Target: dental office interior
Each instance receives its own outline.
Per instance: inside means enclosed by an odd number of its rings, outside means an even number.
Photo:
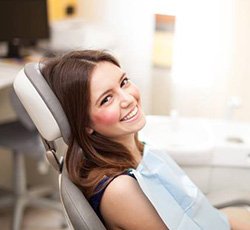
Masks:
[[[44,55],[60,54],[73,49],[106,49],[119,59],[122,67],[137,85],[141,92],[144,110],[147,117],[147,124],[139,134],[140,139],[165,150],[170,154],[208,198],[214,206],[220,207],[224,205],[245,206],[250,205],[250,92],[249,88],[250,82],[250,0],[156,0],[152,1],[132,0],[47,0],[47,9],[50,34],[49,38],[37,40],[35,45],[22,47],[27,56],[22,59],[0,58],[0,135],[3,124],[19,119],[10,98],[11,86],[16,75],[26,62],[37,61]],[[30,154],[24,154],[27,189],[38,186],[51,186],[55,192],[58,188],[58,175],[43,157],[38,160]],[[52,209],[26,207],[20,229],[65,229],[63,214]],[[14,166],[12,148],[0,147],[0,200],[13,190],[13,170]],[[10,229],[12,208],[0,208],[0,229]],[[0,36],[0,52],[3,57],[7,51],[6,42]],[[52,199],[59,199],[54,191]]]

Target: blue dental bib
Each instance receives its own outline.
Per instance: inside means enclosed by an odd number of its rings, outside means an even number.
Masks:
[[[167,153],[163,151],[155,149],[145,144],[144,154],[142,160],[135,171],[133,168],[132,172],[136,178],[141,188],[156,210],[161,218],[170,230],[198,230],[202,229],[207,230],[229,230],[230,228],[227,218],[222,213],[212,206],[204,195]]]

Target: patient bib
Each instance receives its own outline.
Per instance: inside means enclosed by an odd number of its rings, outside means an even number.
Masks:
[[[166,152],[154,149],[145,144],[144,155],[136,170],[133,169],[132,171],[144,193],[148,198],[157,211],[161,218],[170,230],[198,230],[202,229],[207,230],[229,230],[230,228],[227,217],[212,206],[203,194],[197,187],[188,177],[185,173]]]

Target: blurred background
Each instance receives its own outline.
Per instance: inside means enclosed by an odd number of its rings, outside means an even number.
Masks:
[[[41,26],[35,26],[30,19],[25,25],[19,24],[19,28],[11,29],[13,25],[13,18],[27,14],[24,7],[28,0],[10,1],[0,0],[0,57],[0,123],[16,120],[17,116],[12,107],[9,96],[11,84],[16,74],[27,62],[36,61],[43,57],[78,49],[105,49],[114,54],[120,61],[123,69],[127,72],[129,77],[137,84],[141,91],[145,113],[149,115],[169,116],[174,114],[183,117],[233,120],[248,123],[250,119],[250,64],[250,0],[155,0],[149,1],[133,0],[49,0],[39,2],[46,2],[46,8],[42,11],[33,14],[34,21],[41,21]],[[57,188],[57,177],[54,171],[49,168],[47,173],[42,173],[37,170],[37,161],[27,156],[26,161],[28,185],[49,184]],[[3,190],[11,189],[12,159],[8,149],[1,148],[0,153],[0,184]],[[18,56],[7,57],[11,49],[18,50]],[[1,5],[6,6],[12,4],[11,16]],[[23,33],[19,32],[26,30],[35,34]],[[39,229],[34,226],[30,228],[26,224],[27,229]]]

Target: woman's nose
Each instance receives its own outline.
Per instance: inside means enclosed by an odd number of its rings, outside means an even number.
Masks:
[[[134,100],[132,95],[125,91],[121,90],[120,95],[120,104],[122,108],[126,108],[127,107],[132,103],[133,103],[133,99]]]

